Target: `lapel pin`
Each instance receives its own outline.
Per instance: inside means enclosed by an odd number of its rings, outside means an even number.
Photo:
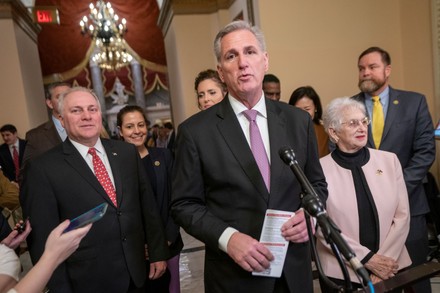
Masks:
[[[160,161],[155,161],[154,164],[156,167],[160,166]]]
[[[117,153],[112,153],[113,156],[117,156]]]
[[[398,100],[394,100],[393,103],[394,105],[398,105],[399,103],[399,101]]]
[[[376,171],[376,175],[382,175],[383,173],[383,171],[379,169]]]

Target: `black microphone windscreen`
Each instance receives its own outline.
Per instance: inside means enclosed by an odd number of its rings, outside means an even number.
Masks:
[[[295,159],[295,155],[293,149],[287,146],[286,146],[279,148],[279,155],[282,160],[288,165],[290,165]]]

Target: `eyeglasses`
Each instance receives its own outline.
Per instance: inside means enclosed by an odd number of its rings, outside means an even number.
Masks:
[[[347,124],[349,128],[354,128],[360,125],[361,124],[366,127],[371,123],[371,120],[367,117],[364,118],[360,120],[358,119],[353,119],[346,122],[341,122],[341,124]]]

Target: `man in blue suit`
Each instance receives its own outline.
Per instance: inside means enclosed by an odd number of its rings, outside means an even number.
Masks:
[[[377,47],[371,47],[360,54],[358,61],[360,93],[353,98],[365,103],[370,118],[374,121],[373,108],[373,97],[378,96],[383,111],[384,121],[381,139],[374,141],[372,123],[369,127],[368,147],[374,148],[395,153],[398,157],[402,166],[405,181],[408,191],[411,215],[410,230],[406,243],[407,248],[414,266],[425,262],[429,251],[428,244],[428,236],[425,216],[429,211],[428,203],[423,187],[422,182],[435,158],[435,145],[433,124],[425,98],[422,94],[395,89],[389,86],[388,81],[391,71],[391,58],[387,51]],[[429,279],[413,286],[414,292],[431,292]]]

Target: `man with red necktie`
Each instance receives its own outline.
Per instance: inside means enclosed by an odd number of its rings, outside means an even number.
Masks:
[[[11,124],[5,124],[0,129],[0,133],[3,139],[4,143],[0,147],[0,166],[5,176],[11,181],[18,182],[18,176],[20,169],[26,144],[25,140],[19,138],[16,127]]]
[[[101,220],[95,223],[76,251],[55,271],[48,285],[51,292],[75,293],[110,292],[142,292],[146,278],[155,279],[159,277],[165,272],[167,259],[169,255],[163,227],[151,187],[137,151],[133,145],[120,141],[101,139],[102,119],[99,101],[95,94],[86,88],[77,87],[68,90],[60,96],[58,108],[62,125],[66,131],[68,137],[64,142],[28,163],[25,171],[20,197],[24,215],[32,218],[32,231],[28,239],[31,257],[34,264],[43,253],[46,239],[51,230],[65,219],[71,219],[104,202],[108,203],[107,211]],[[147,245],[150,263],[150,273],[147,277],[145,263],[145,245]]]

